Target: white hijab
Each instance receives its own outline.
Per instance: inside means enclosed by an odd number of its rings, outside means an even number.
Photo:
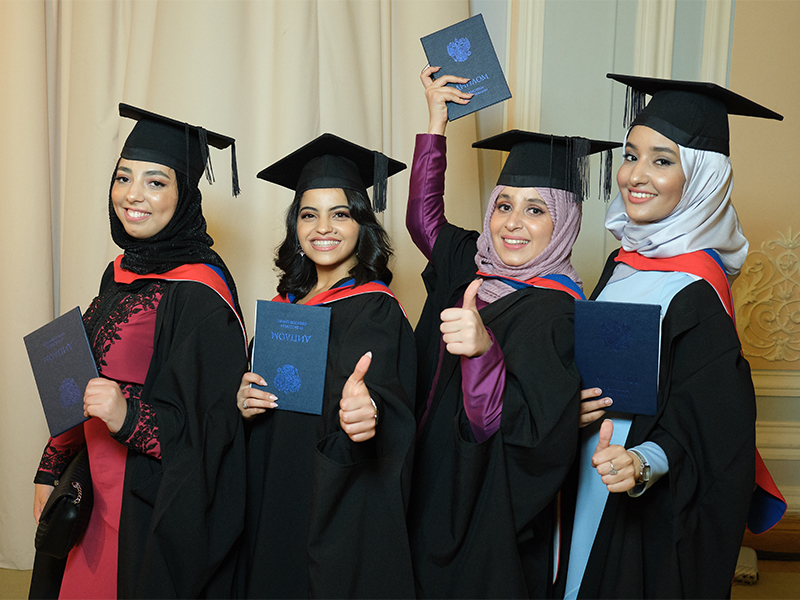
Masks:
[[[624,202],[619,192],[607,211],[605,226],[620,241],[626,251],[635,251],[649,258],[666,258],[705,249],[712,249],[719,253],[728,275],[737,275],[746,257],[749,244],[743,234],[740,222],[730,199],[733,186],[733,178],[730,158],[720,153],[698,150],[678,145],[681,162],[686,181],[683,188],[681,200],[667,217],[654,223],[638,224],[631,221],[626,212]]]

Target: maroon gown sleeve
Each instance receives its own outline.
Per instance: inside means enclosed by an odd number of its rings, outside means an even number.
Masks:
[[[417,134],[411,172],[406,220],[407,229],[415,244],[430,262],[433,246],[441,229],[447,222],[444,213],[444,192],[446,161],[446,137],[436,134]]]
[[[486,328],[493,344],[482,356],[470,358],[461,355],[462,389],[464,410],[476,441],[480,443],[491,437],[500,427],[506,372],[504,356],[490,329]]]

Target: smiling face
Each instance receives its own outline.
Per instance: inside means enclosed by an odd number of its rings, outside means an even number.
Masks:
[[[529,262],[539,255],[550,242],[554,227],[552,218],[545,202],[535,188],[518,188],[507,186],[501,192],[496,201],[495,208],[490,220],[490,229],[494,248],[502,261],[508,266],[520,266]]]
[[[330,276],[339,279],[346,277],[357,262],[356,252],[359,236],[359,224],[352,218],[347,199],[343,190],[339,188],[307,189],[301,197],[297,225],[297,234],[300,245],[307,257],[315,263],[319,274],[322,269]]]
[[[178,203],[178,190],[176,176],[174,170],[162,164],[120,159],[111,191],[111,199],[116,214],[130,236],[139,239],[149,238],[161,231],[169,222],[174,214]]]
[[[649,127],[639,125],[632,128],[628,136],[625,149],[624,161],[617,174],[617,183],[624,201],[627,214],[634,223],[641,224],[657,222],[667,217],[675,208],[681,199],[686,179],[681,164],[679,148],[675,143]]]

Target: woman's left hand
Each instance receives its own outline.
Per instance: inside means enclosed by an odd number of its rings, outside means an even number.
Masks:
[[[592,459],[592,465],[597,471],[609,492],[616,493],[626,492],[636,485],[636,476],[639,470],[638,459],[633,453],[629,452],[621,445],[611,445],[610,441],[613,433],[613,421],[607,420],[602,423],[599,434],[599,440]]]
[[[363,442],[375,436],[378,416],[377,409],[372,400],[364,379],[371,363],[372,353],[367,351],[358,361],[353,372],[345,383],[342,394],[339,413],[341,429],[355,442]]]
[[[464,294],[462,308],[450,308],[443,310],[440,316],[442,322],[440,328],[448,352],[454,355],[461,355],[470,358],[484,355],[492,345],[492,341],[483,323],[476,304],[476,294],[483,280],[477,279],[469,284]]]
[[[124,423],[127,412],[127,403],[118,384],[114,381],[100,377],[89,380],[84,395],[84,416],[99,418],[105,422],[110,432],[115,433],[119,431]]]

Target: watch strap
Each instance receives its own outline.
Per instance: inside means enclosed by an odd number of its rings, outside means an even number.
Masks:
[[[629,449],[628,451],[636,455],[640,462],[639,470],[635,479],[637,484],[642,483],[648,483],[650,479],[651,471],[651,467],[642,453],[635,449]]]

